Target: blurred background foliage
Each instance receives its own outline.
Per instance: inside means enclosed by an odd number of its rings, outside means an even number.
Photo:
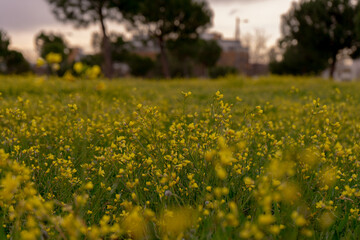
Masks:
[[[40,57],[44,59],[50,53],[56,53],[61,55],[62,60],[56,68],[47,66],[39,73],[55,74],[62,76],[69,71],[76,75],[72,69],[74,64],[79,61],[89,66],[97,65],[101,67],[103,75],[108,78],[119,76],[118,68],[122,69],[125,65],[131,75],[142,77],[210,77],[238,73],[245,73],[230,67],[219,66],[219,60],[222,55],[223,50],[218,41],[206,39],[201,37],[212,25],[214,14],[207,1],[203,0],[138,0],[134,1],[116,0],[99,1],[95,0],[46,0],[55,16],[60,22],[68,23],[77,28],[87,28],[94,24],[100,26],[100,31],[95,33],[92,38],[93,54],[85,54],[79,59],[74,58],[76,49],[71,47],[67,40],[62,34],[40,31],[35,37],[35,46]],[[283,14],[281,18],[281,30],[282,36],[277,45],[268,51],[265,43],[269,37],[264,33],[258,32],[253,36],[245,36],[241,40],[248,49],[250,61],[256,59],[255,64],[264,64],[274,74],[311,75],[319,75],[328,69],[330,77],[334,76],[338,62],[345,56],[356,60],[360,55],[360,4],[358,0],[301,0],[293,3],[287,13]],[[9,49],[10,37],[1,29],[0,42],[0,70],[2,74],[24,73],[33,70],[19,51]],[[148,56],[136,50],[140,47],[150,46],[157,51],[155,56]],[[107,26],[108,21],[127,27],[123,32],[115,32]]]

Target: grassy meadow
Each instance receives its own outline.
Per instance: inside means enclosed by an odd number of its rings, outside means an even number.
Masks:
[[[34,77],[4,76],[0,78],[0,227],[0,239],[183,239],[360,239],[359,213],[360,195],[359,185],[360,163],[360,83],[337,83],[316,78],[268,77],[253,79],[230,77],[214,81],[197,79],[164,81],[130,79],[109,81],[101,80],[86,80],[66,81],[62,79]]]

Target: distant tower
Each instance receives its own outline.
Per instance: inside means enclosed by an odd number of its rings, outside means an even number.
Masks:
[[[235,36],[235,40],[240,41],[240,18],[236,18],[236,23]]]

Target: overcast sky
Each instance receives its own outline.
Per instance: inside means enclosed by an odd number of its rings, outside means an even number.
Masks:
[[[93,26],[84,30],[76,30],[70,25],[65,25],[57,21],[52,14],[50,8],[45,0],[0,0],[0,28],[8,32],[11,38],[11,48],[21,50],[27,58],[35,59],[34,36],[41,30],[56,32],[61,32],[72,46],[80,46],[86,51],[91,51],[90,41],[92,32],[98,31],[99,26]],[[257,28],[264,29],[270,37],[269,45],[273,45],[280,36],[280,16],[288,10],[293,0],[210,0],[210,4],[215,14],[211,31],[221,32],[227,38],[233,38],[235,33],[235,20],[238,16],[241,19],[248,19],[248,23],[241,23],[241,34],[245,34],[252,31]],[[108,23],[109,31],[124,31],[123,27],[116,24]]]

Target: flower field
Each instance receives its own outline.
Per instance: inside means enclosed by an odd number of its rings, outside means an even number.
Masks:
[[[46,79],[35,77],[13,77],[0,77],[0,239],[209,239],[360,239],[360,194],[359,186],[360,162],[360,83],[336,83],[314,78],[268,77],[254,80],[231,76],[217,81],[197,80],[150,81],[132,79],[115,81]]]

